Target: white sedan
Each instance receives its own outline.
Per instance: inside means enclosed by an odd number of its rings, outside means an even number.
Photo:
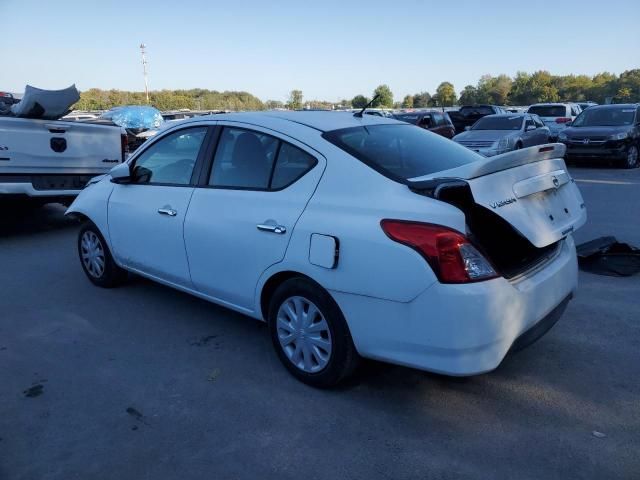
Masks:
[[[509,350],[530,344],[545,333],[559,318],[577,286],[577,264],[572,232],[586,221],[586,210],[580,194],[563,161],[564,146],[556,144],[528,148],[486,159],[455,143],[423,129],[383,117],[332,112],[267,112],[218,115],[191,119],[168,128],[143,145],[128,160],[86,187],[66,212],[84,221],[77,240],[80,260],[88,279],[102,288],[118,285],[130,271],[267,322],[277,354],[291,373],[304,382],[323,387],[334,385],[352,372],[361,356],[452,375],[472,375],[496,369]]]

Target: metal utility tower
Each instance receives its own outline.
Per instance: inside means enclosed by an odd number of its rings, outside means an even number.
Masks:
[[[149,103],[148,80],[147,70],[146,51],[146,46],[143,42],[142,44],[141,42],[140,47],[142,59],[143,71],[145,87],[145,93],[147,105]]]

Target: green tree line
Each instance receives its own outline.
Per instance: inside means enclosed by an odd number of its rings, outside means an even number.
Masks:
[[[160,110],[172,110],[188,108],[194,110],[261,110],[265,108],[265,104],[258,98],[247,92],[227,91],[221,92],[203,89],[192,89],[188,90],[162,90],[149,92],[149,103]],[[94,88],[81,92],[80,99],[73,107],[77,110],[103,110],[122,105],[143,105],[147,104],[144,92],[134,92],[118,90],[103,90]]]
[[[304,101],[302,90],[292,90],[286,102],[275,100],[262,101],[248,92],[236,91],[220,91],[202,89],[153,91],[149,93],[150,104],[161,110],[170,110],[186,108],[194,110],[258,110],[278,108],[300,109],[305,108],[362,108],[375,98],[372,107],[385,108],[419,108],[484,103],[503,105],[527,105],[540,102],[575,101],[592,101],[602,103],[611,98],[615,103],[640,102],[640,69],[632,69],[617,75],[605,72],[594,75],[555,75],[543,70],[532,73],[518,72],[513,78],[503,74],[497,76],[483,75],[475,85],[467,85],[457,94],[453,84],[447,81],[440,83],[433,95],[426,91],[404,96],[403,101],[396,101],[389,85],[379,85],[372,93],[370,98],[360,94],[350,100],[344,99],[337,103],[320,100]],[[73,107],[78,110],[102,110],[121,105],[144,105],[146,101],[144,92],[91,89],[81,93],[81,100]]]

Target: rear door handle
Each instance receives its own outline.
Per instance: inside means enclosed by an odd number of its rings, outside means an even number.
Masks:
[[[158,210],[159,215],[160,214],[169,216],[174,217],[177,215],[177,211],[169,207],[164,207],[159,209]]]
[[[285,234],[286,232],[286,227],[282,225],[272,224],[258,224],[257,226],[258,230],[270,232],[278,234]]]

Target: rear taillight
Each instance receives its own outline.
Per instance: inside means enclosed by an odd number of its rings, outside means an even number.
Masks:
[[[128,152],[129,154],[128,138],[127,134],[123,133],[121,135],[121,146],[122,158],[122,162],[126,162],[125,161],[127,158]]]
[[[571,121],[571,118],[567,117],[557,117],[555,121],[560,124],[567,123]]]
[[[425,258],[438,278],[443,283],[467,283],[490,279],[498,276],[492,266],[464,235],[459,232],[443,226],[416,222],[386,219],[381,221],[381,227],[388,237],[395,241],[413,248]]]

